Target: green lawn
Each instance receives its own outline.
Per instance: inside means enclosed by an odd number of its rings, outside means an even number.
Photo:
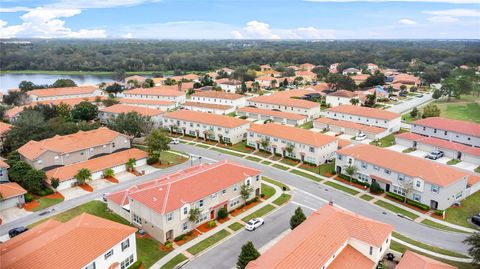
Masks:
[[[280,162],[291,166],[295,166],[299,164],[299,161],[293,160],[289,158],[282,158],[284,159],[280,160]]]
[[[236,231],[237,231],[243,228],[244,226],[238,222],[236,222],[228,226],[231,230]]]
[[[448,161],[447,164],[448,165],[453,165],[457,164],[461,162],[461,160],[457,159],[452,159]]]
[[[360,192],[355,190],[344,186],[336,183],[335,182],[327,181],[329,182],[325,182],[324,184],[334,188],[352,195],[355,195],[359,193]]]
[[[317,182],[321,182],[322,180],[321,178],[314,176],[298,170],[293,170],[290,172],[300,176],[304,177]]]
[[[454,104],[446,105],[446,109],[441,111],[441,116],[453,119],[463,120],[476,122],[480,124],[480,117],[477,116],[480,115],[480,104],[478,103],[469,103],[467,104]]]
[[[288,186],[282,183],[269,178],[268,177],[262,176],[262,180],[268,182],[277,186],[283,189],[284,186],[288,192],[291,189]]]
[[[42,210],[46,208],[62,202],[64,201],[64,198],[42,198],[44,197],[37,199],[40,205],[35,208],[31,210],[34,211],[34,212]]]
[[[380,201],[376,201],[375,204],[384,208],[395,213],[398,213],[410,218],[414,220],[415,219],[419,216],[408,211],[398,207],[392,204],[379,200]]]
[[[466,227],[479,229],[478,227],[470,223],[466,220],[475,214],[479,213],[480,203],[480,190],[465,199],[461,201],[461,207],[451,207],[446,210],[446,217],[445,221]]]
[[[325,163],[315,167],[313,166],[305,165],[298,167],[305,170],[307,170],[316,174],[319,174],[326,177],[330,177],[333,173],[335,170],[335,163],[333,162],[331,163]]]
[[[373,141],[369,143],[372,145],[373,145],[381,147],[387,147],[391,146],[395,144],[395,139],[394,134],[391,134],[382,138],[377,141]]]
[[[244,155],[240,153],[231,152],[229,151],[218,148],[213,147],[212,150],[226,154],[232,155],[238,157],[243,157]]]
[[[273,163],[269,161],[263,161],[261,163],[266,165],[270,165]]]
[[[177,255],[161,267],[161,269],[173,269],[175,266],[188,259],[185,255],[181,254],[179,254]]]
[[[307,129],[312,129],[313,127],[313,121],[309,121],[299,126],[300,128]]]
[[[263,183],[261,185],[261,193],[268,197],[272,197],[275,194],[276,190],[274,188],[267,185]]]
[[[261,159],[256,157],[250,156],[246,157],[245,159],[256,162],[260,162],[261,160]]]
[[[395,238],[397,238],[405,242],[430,251],[449,256],[463,258],[468,258],[468,256],[458,253],[444,249],[432,246],[415,240],[409,238],[396,232],[393,232],[392,235]]]
[[[162,164],[166,164],[167,163],[173,165],[177,165],[185,162],[189,159],[187,157],[178,155],[178,154],[173,153],[169,152],[162,152],[160,155],[160,160]],[[183,154],[185,154],[184,152]]]
[[[188,252],[194,255],[198,254],[199,253],[218,242],[226,237],[231,234],[229,232],[223,229],[222,230],[203,240],[191,247],[187,249]]]
[[[195,146],[203,148],[209,148],[212,146],[210,145],[203,144],[201,143],[197,143],[199,144],[195,144]]]
[[[373,199],[374,199],[374,197],[367,194],[364,194],[359,197],[364,200],[369,201]]]
[[[414,148],[408,148],[402,151],[404,153],[408,153],[416,151],[416,149]]]
[[[291,195],[284,193],[282,193],[281,196],[274,200],[273,203],[279,206],[287,202],[291,197]]]
[[[159,247],[159,242],[152,238],[137,238],[137,248],[138,260],[141,260],[146,268],[148,268],[151,266],[160,259],[164,257],[164,256],[168,254],[168,252],[161,251]]]
[[[287,170],[290,168],[282,165],[277,164],[273,164],[272,166],[279,169],[283,170]]]
[[[442,230],[455,232],[462,233],[467,233],[464,231],[449,227],[450,226],[443,225],[439,223],[426,219],[422,221],[421,222],[421,223],[434,228]]]
[[[242,141],[229,147],[230,149],[238,151],[245,153],[251,153],[253,151],[252,149],[247,147],[247,145],[245,141]]]
[[[242,217],[242,221],[247,222],[252,219],[255,218],[260,217],[268,213],[274,209],[275,207],[269,204],[268,204],[254,212],[243,218]]]

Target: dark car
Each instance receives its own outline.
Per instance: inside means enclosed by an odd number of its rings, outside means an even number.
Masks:
[[[28,228],[24,227],[18,227],[11,229],[8,233],[10,238],[12,238],[28,230]]]
[[[471,220],[472,222],[473,223],[480,226],[480,214],[476,214],[478,215],[473,216]]]

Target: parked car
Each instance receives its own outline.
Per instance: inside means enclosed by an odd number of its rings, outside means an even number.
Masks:
[[[400,91],[399,96],[404,97],[408,96],[407,95],[407,93],[405,92],[401,92]]]
[[[104,193],[102,196],[102,200],[105,202],[107,202],[106,196],[110,193]]]
[[[264,224],[264,220],[261,218],[253,218],[255,219],[251,219],[247,224],[246,222],[245,229],[251,231],[252,231]]]
[[[420,94],[415,97],[419,98],[422,98],[423,96],[423,94]]]
[[[177,138],[173,138],[171,141],[172,144],[179,144],[179,139]]]
[[[9,231],[8,233],[10,238],[12,238],[22,233],[27,231],[28,229],[28,228],[21,226],[23,227],[17,227],[10,230]]]
[[[444,152],[439,150],[435,150],[425,156],[425,158],[431,159],[432,160],[436,160],[444,156]]]
[[[471,219],[472,223],[476,224],[476,225],[480,226],[480,213],[476,215],[474,215]]]
[[[366,139],[367,138],[365,134],[363,133],[358,133],[355,138],[356,141],[362,141]]]
[[[394,101],[398,101],[398,98],[392,96],[388,98],[390,99],[388,100]]]

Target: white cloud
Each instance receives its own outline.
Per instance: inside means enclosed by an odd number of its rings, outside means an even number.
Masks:
[[[256,39],[279,39],[280,37],[272,32],[270,28],[269,24],[261,22],[255,21],[255,20],[247,23],[246,27],[243,30],[245,34],[245,38]]]
[[[462,4],[477,4],[479,0],[305,0],[303,1],[312,2],[416,2],[435,3],[441,3]]]
[[[129,32],[130,33],[128,33],[124,35],[122,35],[122,39],[123,38],[129,39],[134,38],[133,34]]]
[[[239,31],[235,30],[236,31],[232,31],[231,33],[234,39],[242,39],[243,37],[243,36]]]
[[[0,7],[0,13],[13,13],[23,11],[30,11],[31,9],[32,8],[17,6],[19,7]]]
[[[293,39],[334,39],[335,37],[335,31],[330,29],[318,29],[314,27],[304,27],[306,28],[300,27],[302,28],[298,28],[290,30],[291,33],[290,38]]]
[[[236,39],[335,39],[335,31],[331,29],[318,29],[312,26],[308,27],[302,27],[289,29],[279,28],[271,28],[269,24],[261,22],[255,20],[247,23],[245,27],[241,29],[237,29],[231,32],[231,35]]]
[[[445,10],[425,11],[422,13],[438,16],[460,17],[480,17],[480,10],[468,9],[449,9]]]
[[[435,16],[427,18],[428,21],[435,23],[452,23],[460,21],[458,20],[460,19],[448,16]]]
[[[402,19],[397,22],[404,25],[415,25],[416,23],[416,21],[409,19]]]

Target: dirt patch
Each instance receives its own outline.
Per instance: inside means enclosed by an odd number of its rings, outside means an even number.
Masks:
[[[140,176],[143,174],[141,173],[136,170],[131,170],[133,171],[127,171],[130,173],[136,176]]]
[[[333,178],[336,180],[344,183],[357,188],[361,190],[366,190],[369,189],[364,186],[353,182],[351,183],[347,180],[341,178],[337,176],[337,177]]]
[[[424,214],[428,212],[429,211],[425,211],[418,208],[414,206],[404,203],[400,202],[397,200],[388,196],[383,197],[398,204],[400,204],[407,207]]]
[[[238,208],[230,212],[230,213],[232,216],[236,216],[248,210],[258,204],[262,202],[259,200],[260,201],[253,202],[248,205],[245,206],[241,208]]]
[[[175,248],[173,246],[169,248],[165,247],[165,245],[161,244],[159,244],[159,249],[163,252],[169,252]]]
[[[112,177],[108,176],[110,177],[105,177],[104,179],[110,182],[115,183],[119,183],[118,179],[114,178],[116,177]]]
[[[39,201],[35,199],[30,202],[24,204],[23,207],[24,209],[28,211],[32,211],[37,207],[39,206]]]
[[[185,235],[184,239],[177,241],[174,243],[177,244],[179,246],[180,246],[190,241],[200,235],[200,233],[197,229],[193,230],[191,235]]]
[[[144,233],[144,235],[142,235],[137,232],[136,234],[136,238],[152,238],[148,233]]]
[[[211,227],[207,227],[207,225],[209,221],[208,221],[195,228],[198,230],[202,233],[205,233],[217,227],[218,225]]]
[[[89,185],[87,184],[83,184],[79,185],[79,187],[88,192],[93,192],[93,188]]]

